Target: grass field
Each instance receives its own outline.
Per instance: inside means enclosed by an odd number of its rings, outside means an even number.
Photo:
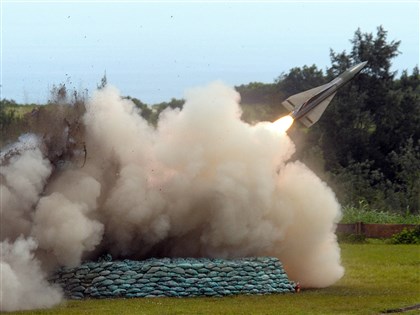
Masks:
[[[341,244],[342,252],[342,260],[346,270],[345,276],[335,285],[325,289],[305,290],[298,294],[255,296],[239,296],[220,298],[155,298],[100,300],[68,301],[52,309],[11,313],[9,314],[379,314],[386,310],[410,306],[420,303],[420,245],[387,245],[380,241],[365,244]],[[418,310],[404,313],[405,314],[419,314]]]

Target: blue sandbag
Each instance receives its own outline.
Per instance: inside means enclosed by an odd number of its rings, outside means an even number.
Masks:
[[[266,294],[271,293],[294,292],[294,283],[289,281],[277,258],[261,257],[259,258],[247,258],[231,260],[198,258],[150,259],[143,261],[108,261],[88,262],[77,268],[60,268],[56,274],[50,277],[50,281],[62,286],[66,295],[71,298],[81,298],[81,296],[102,298],[116,296],[130,297],[159,296],[226,296],[240,293],[244,294]]]

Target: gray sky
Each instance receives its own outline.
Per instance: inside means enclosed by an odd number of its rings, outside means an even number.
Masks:
[[[400,71],[407,68],[410,72],[419,62],[419,1],[252,1],[113,1],[35,1],[1,0],[1,70],[2,98],[14,99],[18,102],[46,102],[52,84],[64,82],[77,89],[93,91],[106,70],[108,82],[118,87],[124,95],[136,97],[149,104],[183,97],[185,89],[220,79],[230,85],[246,84],[253,81],[270,83],[282,73],[294,67],[315,64],[323,70],[330,65],[329,50],[342,51],[351,49],[350,40],[359,26],[363,32],[376,33],[377,26],[382,25],[388,32],[388,40],[401,40],[400,50],[402,54],[394,59],[393,69]]]

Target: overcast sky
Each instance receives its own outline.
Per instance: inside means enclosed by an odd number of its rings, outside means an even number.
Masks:
[[[323,70],[330,65],[329,50],[342,51],[351,49],[350,40],[359,26],[363,32],[375,33],[378,26],[382,25],[388,32],[388,40],[401,40],[400,50],[402,54],[394,59],[393,69],[400,71],[407,68],[410,72],[419,62],[419,1],[413,1],[228,1],[161,1],[35,1],[1,0],[1,97],[23,102],[46,102],[51,85],[66,82],[77,89],[94,90],[106,70],[108,82],[118,87],[123,95],[130,95],[150,104],[182,97],[186,89],[219,79],[232,86],[256,81],[270,83],[282,73],[294,67],[315,64]]]

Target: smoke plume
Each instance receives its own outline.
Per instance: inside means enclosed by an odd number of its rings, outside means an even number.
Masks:
[[[34,256],[33,252],[37,246],[36,242],[32,238],[24,239],[20,236],[13,244],[6,241],[0,243],[1,254],[0,267],[1,282],[0,291],[0,309],[3,311],[23,310],[35,308],[41,308],[48,307],[61,301],[62,295],[60,288],[51,286],[45,278],[46,274],[41,268],[40,262]]]
[[[20,146],[19,152],[3,159],[1,192],[2,196],[2,273],[1,310],[47,306],[59,301],[60,292],[45,283],[43,273],[59,266],[76,266],[86,259],[94,259],[105,253],[111,253],[114,258],[185,257],[220,257],[227,258],[266,255],[278,257],[283,263],[290,278],[305,287],[326,287],[337,281],[345,272],[340,264],[340,252],[334,232],[340,216],[340,207],[331,189],[302,163],[290,161],[295,146],[286,133],[277,131],[268,121],[251,126],[240,119],[239,93],[217,81],[205,87],[192,89],[187,93],[184,109],[168,109],[161,114],[157,128],[150,126],[141,116],[132,102],[121,97],[116,89],[109,86],[97,92],[87,104],[77,139],[82,139],[85,153],[81,153],[81,144],[70,136],[76,132],[67,126],[62,136],[71,146],[60,145],[63,154],[56,150],[54,154],[65,160],[49,161],[51,148],[45,144],[45,134],[36,146]],[[38,298],[40,294],[48,294],[49,300]]]

